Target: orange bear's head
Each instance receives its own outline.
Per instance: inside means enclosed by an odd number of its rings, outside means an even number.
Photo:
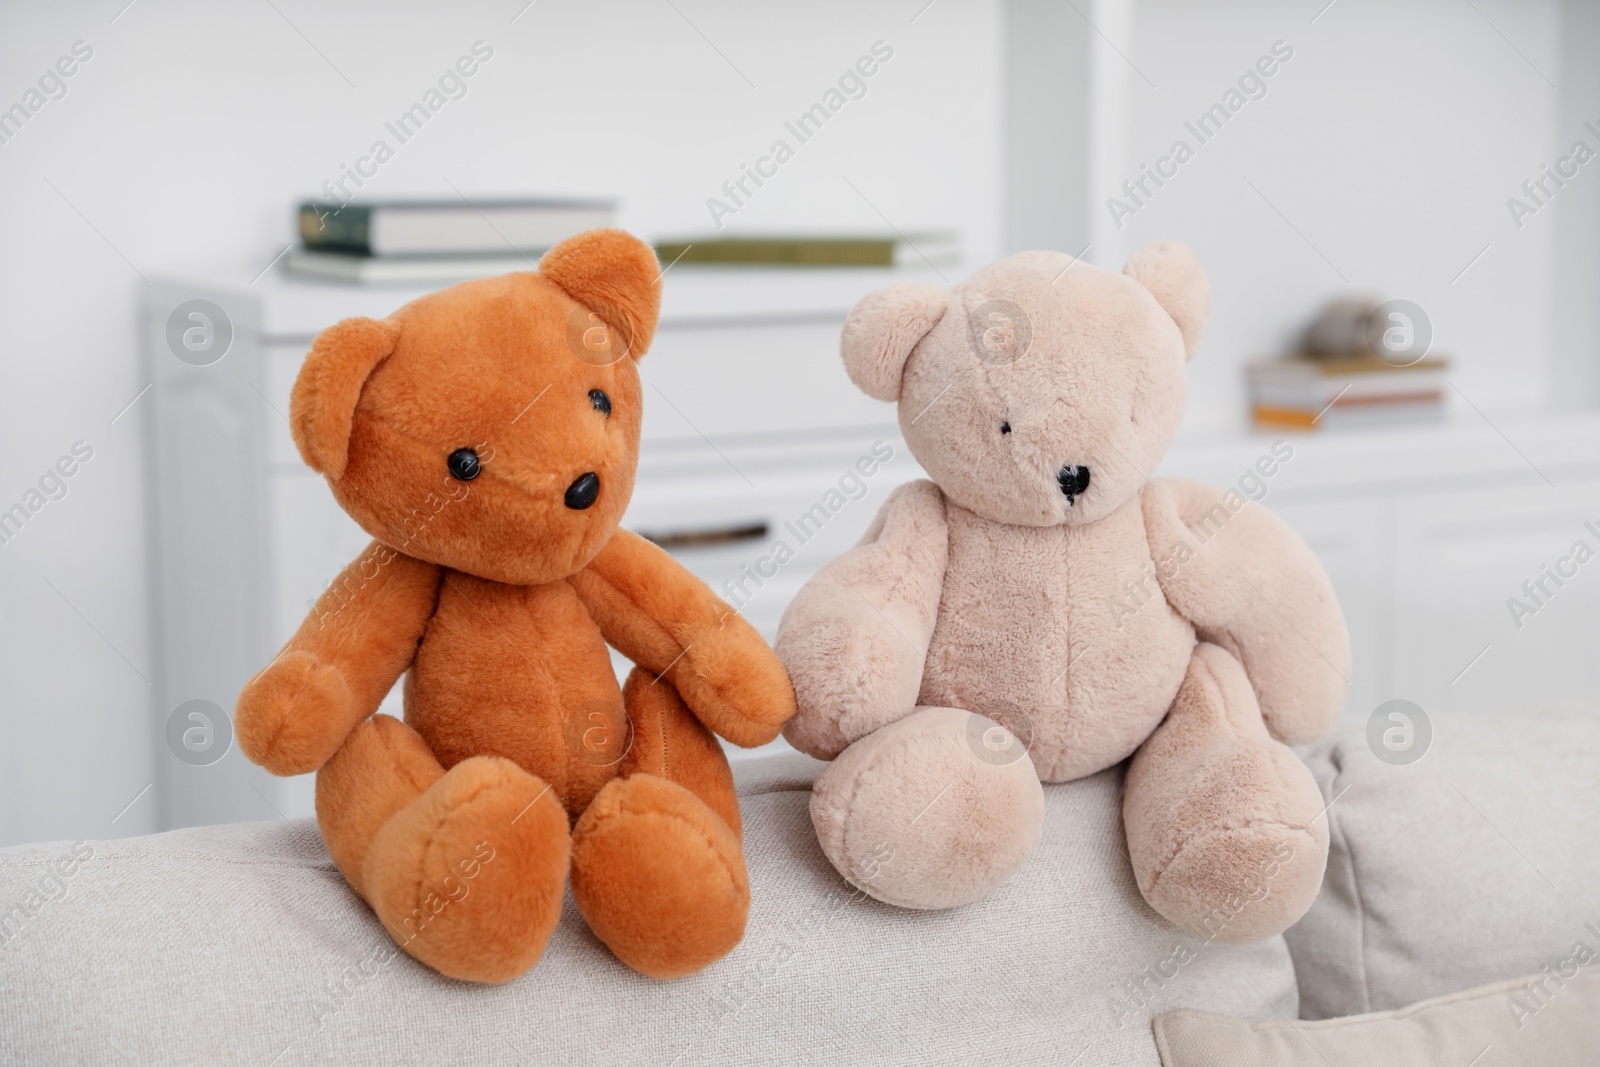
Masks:
[[[410,302],[385,320],[349,319],[318,336],[293,388],[289,422],[304,462],[325,476],[341,506],[374,538],[410,556],[496,581],[534,585],[580,571],[611,537],[629,501],[636,472],[642,393],[636,362],[651,342],[659,311],[661,272],[651,248],[620,230],[595,230],[570,239],[545,254],[538,271],[467,282]]]

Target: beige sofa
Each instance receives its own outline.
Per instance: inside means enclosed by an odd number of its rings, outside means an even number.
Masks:
[[[740,767],[754,903],[747,937],[730,957],[691,979],[653,983],[617,964],[571,908],[537,968],[506,987],[476,987],[443,979],[400,954],[333,867],[311,822],[236,824],[109,842],[24,846],[0,852],[0,1053],[15,1063],[374,1064],[423,1063],[1082,1064],[1148,1067],[1293,1062],[1426,1063],[1432,1058],[1382,1059],[1405,1045],[1361,1026],[1290,1021],[1397,1009],[1428,998],[1569,966],[1576,942],[1600,948],[1600,711],[1577,707],[1499,718],[1436,718],[1432,751],[1411,767],[1378,762],[1359,733],[1305,751],[1330,804],[1331,867],[1318,905],[1288,936],[1245,947],[1206,943],[1167,924],[1144,905],[1132,882],[1119,823],[1120,769],[1048,789],[1044,840],[1030,865],[992,897],[955,912],[898,910],[854,893],[822,858],[807,817],[808,783],[821,765],[797,756],[754,761]],[[1593,983],[1586,972],[1547,999],[1532,1021],[1511,1008],[1518,986],[1471,998],[1474,1019],[1505,1031],[1475,1064],[1600,1062]],[[1459,1024],[1424,1015],[1424,1040],[1478,1040]],[[1346,1060],[1350,1032],[1375,1042],[1381,1054]],[[1594,1047],[1593,1061],[1547,1048]],[[1417,1028],[1410,1016],[1371,1024]]]

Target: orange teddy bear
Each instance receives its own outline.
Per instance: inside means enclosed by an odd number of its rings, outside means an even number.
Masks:
[[[464,283],[409,303],[385,320],[349,319],[316,339],[291,394],[291,431],[305,463],[324,475],[339,503],[376,541],[338,577],[276,659],[242,690],[235,719],[240,746],[251,759],[280,776],[316,771],[316,814],[332,860],[407,952],[447,976],[481,982],[506,982],[535,964],[557,923],[569,872],[576,904],[594,932],[624,963],[653,978],[690,974],[728,953],[743,934],[749,902],[739,811],[728,762],[713,732],[742,747],[770,742],[796,708],[786,671],[752,627],[659,548],[618,526],[634,486],[643,394],[635,362],[649,346],[660,308],[660,271],[652,250],[623,231],[598,230],[568,240],[545,255],[538,271]],[[405,672],[405,722],[373,712]],[[620,689],[609,661],[608,642],[638,664]]]

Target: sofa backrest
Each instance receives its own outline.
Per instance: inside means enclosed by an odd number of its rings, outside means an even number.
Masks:
[[[1143,903],[1130,872],[1120,825],[1120,770],[1047,789],[1044,839],[1036,856],[1012,881],[978,904],[947,912],[904,911],[864,897],[841,880],[817,846],[808,811],[810,783],[821,764],[791,755],[739,764],[753,905],[746,938],[729,957],[691,978],[656,983],[625,968],[591,935],[570,901],[544,957],[531,973],[502,987],[482,987],[446,980],[393,950],[386,933],[333,867],[311,822],[229,825],[79,846],[69,874],[52,874],[73,845],[26,846],[0,852],[0,902],[21,903],[38,890],[41,905],[0,944],[0,1041],[18,1062],[116,1062],[176,1062],[253,1064],[442,1062],[602,1064],[1035,1062],[1158,1065],[1149,1018],[1179,1005],[1259,1019],[1296,1015],[1293,968],[1281,937],[1251,946],[1209,945],[1170,926]]]

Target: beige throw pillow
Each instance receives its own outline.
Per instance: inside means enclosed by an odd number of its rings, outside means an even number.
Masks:
[[[1570,954],[1534,975],[1432,999],[1393,1011],[1317,1021],[1278,1021],[1258,1023],[1187,1009],[1164,1013],[1153,1022],[1163,1067],[1521,1067],[1589,1067],[1600,1062],[1600,939],[1591,938],[1574,946]]]
[[[1345,736],[1303,751],[1330,804],[1330,854],[1324,886],[1310,912],[1286,934],[1300,983],[1300,1018],[1324,1019],[1391,1010],[1458,991],[1535,972],[1563,957],[1580,937],[1600,949],[1585,923],[1600,923],[1594,888],[1600,885],[1600,850],[1592,846],[1600,813],[1600,702],[1490,714],[1433,713],[1431,745],[1419,762],[1398,766],[1379,760],[1363,735]]]

